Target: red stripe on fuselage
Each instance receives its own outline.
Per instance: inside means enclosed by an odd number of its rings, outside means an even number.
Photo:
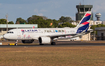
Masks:
[[[89,22],[85,22],[81,24],[87,25],[85,24],[89,24]]]
[[[24,31],[22,28],[21,31]]]

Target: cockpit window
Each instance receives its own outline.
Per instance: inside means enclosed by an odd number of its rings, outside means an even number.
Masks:
[[[12,32],[6,32],[9,33],[14,33]]]

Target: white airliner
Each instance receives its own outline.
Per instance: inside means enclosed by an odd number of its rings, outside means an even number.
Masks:
[[[31,43],[35,40],[38,40],[41,46],[41,44],[51,43],[51,45],[54,45],[55,44],[54,39],[55,38],[57,38],[61,36],[68,36],[69,35],[75,37],[81,36],[87,33],[89,33],[88,27],[89,29],[89,23],[91,16],[91,11],[88,11],[81,20],[79,24],[78,23],[77,27],[73,28],[42,28],[28,29],[13,29],[8,31],[4,36],[5,39],[16,40],[22,40],[23,43],[28,43],[26,42]]]

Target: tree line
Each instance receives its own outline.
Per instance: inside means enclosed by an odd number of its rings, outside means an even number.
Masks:
[[[95,28],[100,27],[105,27],[105,25],[101,24],[97,24],[99,25],[93,25],[92,24],[91,29],[93,29],[93,33],[95,33],[96,35],[97,31],[95,31]]]
[[[49,19],[46,17],[45,16],[37,16],[37,15],[33,15],[31,17],[27,18],[27,20],[22,19],[21,17],[16,19],[16,22],[15,23],[13,21],[8,22],[8,24],[38,24],[38,28],[56,28],[56,27],[60,27],[61,29],[62,27],[75,27],[76,26],[71,24],[71,22],[73,22],[74,20],[71,19],[71,17],[64,17],[64,16],[62,16],[59,18],[59,20],[55,20],[55,19]],[[7,20],[6,19],[0,19],[0,24],[6,24],[7,23]],[[59,24],[59,23],[62,23],[62,24]],[[62,23],[63,22],[63,23]]]
[[[75,21],[70,18],[72,17],[66,17],[62,16],[58,19],[60,20],[50,19],[46,18],[48,17],[42,16],[33,15],[30,17],[26,20],[25,20],[21,18],[17,18],[15,23],[13,21],[9,21],[8,24],[34,24],[38,24],[38,28],[54,28],[59,27],[57,28],[68,27],[76,27],[76,25],[73,25],[70,23]],[[105,25],[101,24],[97,25],[93,25],[92,24],[91,29],[95,30],[96,27],[105,27]],[[5,19],[0,19],[0,24],[6,24],[7,22],[7,20]],[[61,24],[60,25],[60,23],[61,23]]]

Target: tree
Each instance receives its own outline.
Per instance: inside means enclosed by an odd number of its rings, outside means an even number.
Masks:
[[[35,20],[43,20],[43,18],[39,16],[33,15],[31,18],[30,16],[27,20],[29,25],[31,22],[31,24],[35,24],[39,23]]]
[[[49,19],[45,20],[45,23],[46,27],[51,28],[53,28],[53,20]],[[51,24],[52,22],[52,26]]]
[[[61,27],[75,27],[77,26],[70,24],[72,23],[66,22],[62,24],[57,27],[63,28]]]
[[[8,24],[15,24],[13,23],[15,22],[12,21],[8,22]]]
[[[6,24],[7,22],[7,20],[5,19],[0,19],[0,24]]]
[[[95,30],[95,29],[97,26],[98,25],[93,25],[92,24],[91,29]]]
[[[46,17],[36,16],[38,15],[32,15],[32,17],[30,17],[26,20],[29,22],[33,20],[42,19]]]
[[[69,17],[63,17],[63,16],[59,19],[61,20],[54,20],[56,19],[51,20],[53,19],[48,19],[44,16],[40,16],[34,15],[31,17],[30,16],[27,20],[29,25],[30,24],[38,24],[38,28],[53,28],[58,27],[58,23],[62,21],[65,22],[72,22],[73,20]],[[70,24],[65,24],[65,27],[74,27],[76,26],[72,25],[69,23]],[[64,27],[64,23],[62,26]],[[61,25],[60,24],[60,26],[61,26]]]
[[[99,25],[92,25],[91,28],[92,29],[95,31],[95,28],[98,27],[105,27],[105,25],[101,24],[97,24]]]
[[[58,27],[58,22],[59,24],[60,20],[55,20],[55,18],[53,21],[53,25],[55,28]]]
[[[98,24],[97,27],[105,27],[105,25],[101,24]]]
[[[33,15],[31,18],[30,16],[27,20],[29,25],[30,24],[38,24],[38,27],[41,28],[49,28],[54,27],[52,26],[54,25],[50,26],[51,22],[53,25],[53,20],[49,19],[45,18],[47,17]]]
[[[93,33],[95,33],[96,35],[97,31],[95,31],[95,28],[100,27],[105,27],[105,25],[101,24],[97,24],[99,25],[93,25],[92,24],[91,29],[93,29]]]
[[[17,18],[16,23],[17,24],[26,24],[27,23],[26,20],[25,20],[21,18]]]
[[[72,17],[68,17],[60,16],[62,17],[58,19],[62,22],[72,22],[74,21],[70,18]]]

